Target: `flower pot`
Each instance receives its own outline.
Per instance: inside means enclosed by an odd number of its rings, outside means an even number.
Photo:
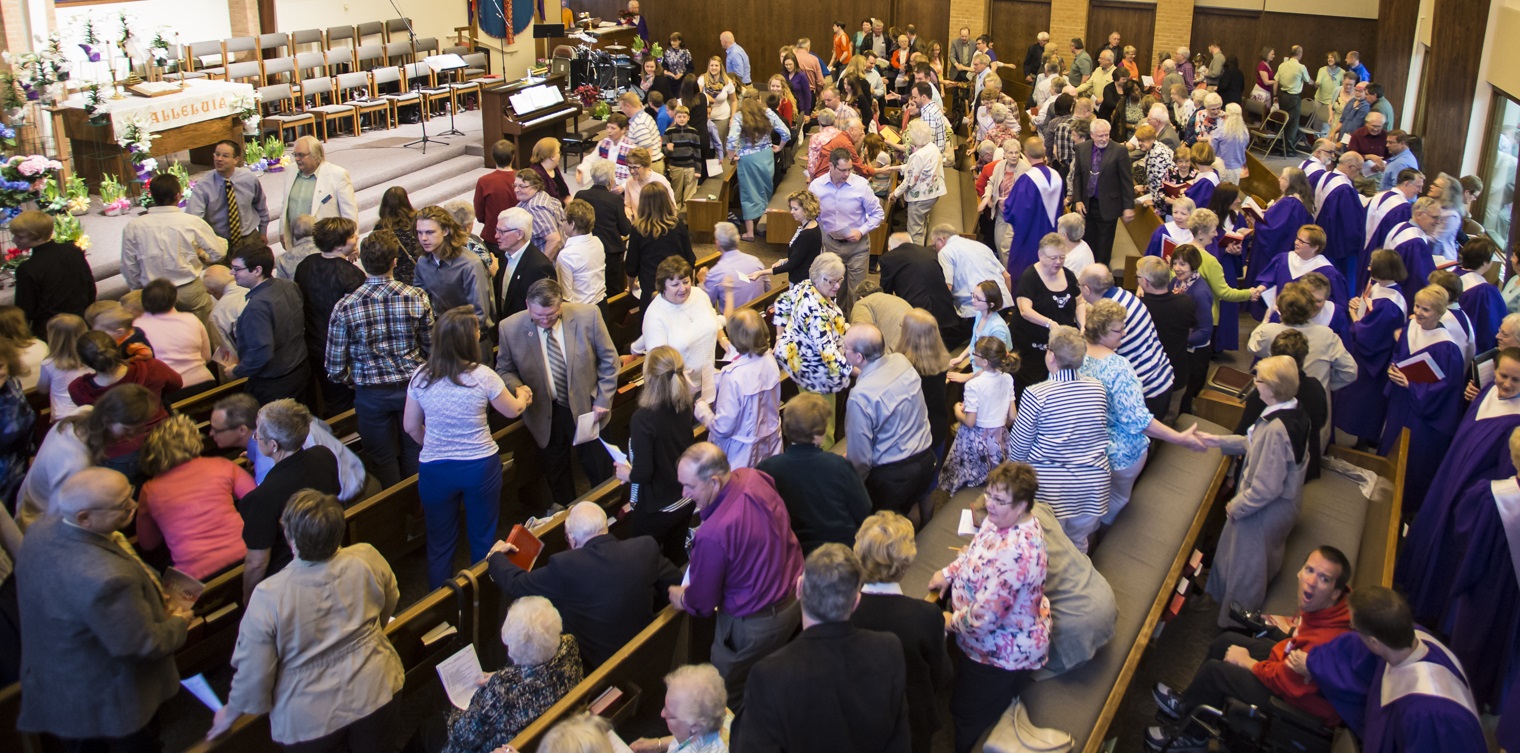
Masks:
[[[113,217],[121,215],[125,208],[114,205],[109,205],[104,208],[103,215],[109,217]]]
[[[245,120],[243,123],[243,135],[258,135],[259,131],[259,127],[257,123]]]

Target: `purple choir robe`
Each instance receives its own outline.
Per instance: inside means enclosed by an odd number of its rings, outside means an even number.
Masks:
[[[1320,162],[1316,159],[1312,157],[1303,161],[1297,167],[1304,172],[1311,190],[1316,190],[1321,182],[1330,171]]]
[[[1412,310],[1414,294],[1427,285],[1429,276],[1437,268],[1433,256],[1433,240],[1418,227],[1411,222],[1406,221],[1396,226],[1389,234],[1383,246],[1399,253],[1409,275],[1402,283],[1407,302]]]
[[[1258,283],[1269,287],[1263,294],[1263,299],[1275,298],[1286,284],[1296,281],[1310,272],[1317,272],[1328,278],[1332,289],[1328,302],[1333,302],[1342,308],[1347,306],[1350,300],[1348,284],[1345,278],[1330,260],[1320,255],[1306,261],[1301,259],[1295,254],[1290,253],[1279,257],[1263,278],[1258,278]]]
[[[1323,228],[1327,239],[1324,255],[1334,263],[1347,279],[1357,279],[1356,269],[1365,241],[1365,212],[1360,195],[1349,178],[1338,172],[1330,172],[1320,183],[1316,193],[1316,224]]]
[[[1467,314],[1474,330],[1476,348],[1476,352],[1485,352],[1496,347],[1496,336],[1503,319],[1508,313],[1504,299],[1499,289],[1476,272],[1464,271],[1461,277],[1465,289],[1459,299],[1460,309]]]
[[[1361,753],[1486,753],[1487,744],[1461,664],[1449,650],[1426,631],[1416,627],[1416,637],[1424,644],[1425,654],[1392,667],[1368,650],[1357,633],[1348,632],[1309,653],[1307,662],[1311,677],[1351,730],[1362,739]]]
[[[1373,284],[1368,295],[1368,309],[1360,320],[1350,324],[1350,341],[1347,346],[1357,363],[1357,375],[1354,381],[1335,394],[1334,423],[1336,428],[1363,439],[1380,438],[1388,405],[1383,393],[1388,383],[1387,370],[1396,345],[1395,333],[1405,328],[1408,322],[1402,290],[1395,284],[1388,287]]]
[[[1237,350],[1239,346],[1239,329],[1240,303],[1220,300],[1218,304],[1219,313],[1213,335],[1213,346],[1215,350]],[[1217,259],[1223,271],[1223,277],[1226,284],[1231,287],[1236,287],[1241,274],[1241,266],[1244,252],[1240,255],[1228,253],[1220,246],[1224,238],[1222,228],[1214,240],[1206,247],[1206,251]]]
[[[1394,449],[1403,428],[1411,430],[1403,499],[1405,511],[1416,512],[1452,441],[1461,416],[1463,394],[1465,387],[1463,354],[1460,346],[1443,326],[1425,330],[1412,320],[1395,347],[1392,362],[1396,364],[1420,353],[1427,353],[1445,376],[1442,380],[1431,383],[1410,383],[1408,387],[1399,387],[1390,380],[1383,391],[1389,405],[1378,454],[1386,456]]]
[[[1515,470],[1511,462],[1508,446],[1509,435],[1520,426],[1520,397],[1502,401],[1491,384],[1481,391],[1463,417],[1455,432],[1451,447],[1436,473],[1410,529],[1396,566],[1395,581],[1407,596],[1416,620],[1438,626],[1448,610],[1452,596],[1451,587],[1466,542],[1458,535],[1459,521],[1457,514],[1460,499],[1469,487],[1513,475]]]
[[[1258,222],[1246,245],[1246,287],[1254,287],[1261,273],[1268,269],[1271,261],[1282,255],[1291,251],[1296,234],[1301,227],[1314,222],[1313,216],[1297,197],[1285,196],[1272,203],[1266,210],[1262,220]],[[1256,315],[1258,319],[1265,315],[1265,307],[1260,305]]]
[[[1507,692],[1512,699],[1520,690],[1515,684],[1520,680],[1520,493],[1520,483],[1512,475],[1501,479],[1473,483],[1458,505],[1458,528],[1464,533],[1465,547],[1449,555],[1460,560],[1452,587],[1452,610],[1449,629],[1450,647],[1469,671],[1469,681],[1478,704],[1500,707]],[[1511,740],[1508,750],[1519,750]]]
[[[1013,228],[1013,239],[1009,250],[1007,266],[1012,279],[1019,280],[1024,269],[1038,261],[1038,242],[1047,234],[1055,231],[1064,192],[1064,184],[1059,174],[1048,166],[1040,165],[1031,168],[1016,180],[1003,206],[1003,219]]]
[[[1395,189],[1390,189],[1374,196],[1368,203],[1365,226],[1365,243],[1359,260],[1355,288],[1358,292],[1366,287],[1371,278],[1368,269],[1371,254],[1381,248],[1385,248],[1384,243],[1392,229],[1399,224],[1409,220],[1412,210],[1412,202],[1405,198],[1402,193]]]
[[[1155,256],[1159,257],[1163,255],[1163,238],[1168,238],[1179,245],[1192,242],[1193,236],[1185,227],[1179,227],[1172,221],[1168,221],[1154,231],[1144,253],[1147,256]]]
[[[1199,172],[1184,192],[1184,196],[1192,200],[1197,208],[1204,209],[1209,208],[1211,200],[1220,180],[1217,172]]]
[[[1464,368],[1470,364],[1477,352],[1474,347],[1475,341],[1474,329],[1471,320],[1457,303],[1449,306],[1441,321],[1441,325],[1450,333],[1453,339],[1462,350],[1464,358]]]

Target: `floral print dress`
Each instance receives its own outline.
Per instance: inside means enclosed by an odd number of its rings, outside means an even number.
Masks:
[[[963,409],[967,414],[976,413],[976,426],[958,426],[953,444],[948,453],[940,475],[940,488],[952,495],[961,488],[984,484],[991,469],[1003,462],[1006,452],[1008,415],[1014,402],[1014,381],[1011,374],[985,369],[965,384]]]
[[[956,560],[942,571],[951,585],[952,613],[949,628],[956,636],[957,644],[972,661],[1010,671],[1040,669],[1046,662],[1049,653],[1050,609],[1043,590],[1047,572],[1047,557],[1043,532],[1035,517],[1001,530],[988,519]]]
[[[778,364],[798,385],[799,389],[819,394],[832,394],[844,390],[850,383],[851,369],[844,357],[842,342],[847,325],[845,316],[836,304],[821,293],[810,280],[804,280],[779,296],[774,306],[774,323],[780,331],[774,351]]]

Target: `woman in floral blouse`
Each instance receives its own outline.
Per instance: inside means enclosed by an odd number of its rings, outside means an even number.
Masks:
[[[520,597],[512,603],[501,631],[512,664],[489,676],[472,698],[467,710],[452,709],[448,721],[448,741],[443,753],[488,753],[508,744],[512,739],[559,700],[583,679],[583,667],[575,638],[562,632],[562,620],[557,610],[543,597]]]
[[[1032,674],[1046,663],[1051,622],[1049,604],[1044,594],[1047,562],[1043,531],[1031,512],[1039,484],[1034,469],[1027,464],[1004,462],[988,473],[985,495],[986,519],[957,559],[932,577],[928,587],[950,597],[952,610],[945,615],[947,630],[955,635],[957,667],[950,708],[955,726],[955,753],[967,753],[1032,680]]]
[[[683,37],[678,31],[670,35],[669,42],[670,46],[665,49],[661,61],[666,75],[679,82],[691,68],[692,62],[692,56],[690,52],[684,45]]]
[[[935,143],[930,127],[921,119],[914,119],[908,127],[908,138],[916,146],[902,168],[902,179],[891,197],[893,201],[905,199],[907,208],[907,232],[914,243],[924,245],[927,239],[928,217],[935,204],[947,191],[943,168],[943,155]]]
[[[822,395],[833,405],[835,395],[850,384],[851,370],[843,355],[843,339],[847,324],[845,315],[835,302],[845,276],[845,265],[837,254],[824,252],[814,260],[809,270],[809,279],[793,285],[775,301],[773,322],[777,328],[775,356],[782,369],[796,382],[800,390]],[[824,446],[832,446],[834,421],[830,418]]]

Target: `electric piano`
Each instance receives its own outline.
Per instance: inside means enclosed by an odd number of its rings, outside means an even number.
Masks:
[[[530,81],[523,80],[484,89],[481,94],[484,160],[484,167],[495,168],[490,151],[497,140],[504,138],[512,142],[516,148],[512,167],[517,170],[528,165],[533,145],[544,137],[563,138],[574,133],[574,126],[583,109],[564,93],[565,75]]]

